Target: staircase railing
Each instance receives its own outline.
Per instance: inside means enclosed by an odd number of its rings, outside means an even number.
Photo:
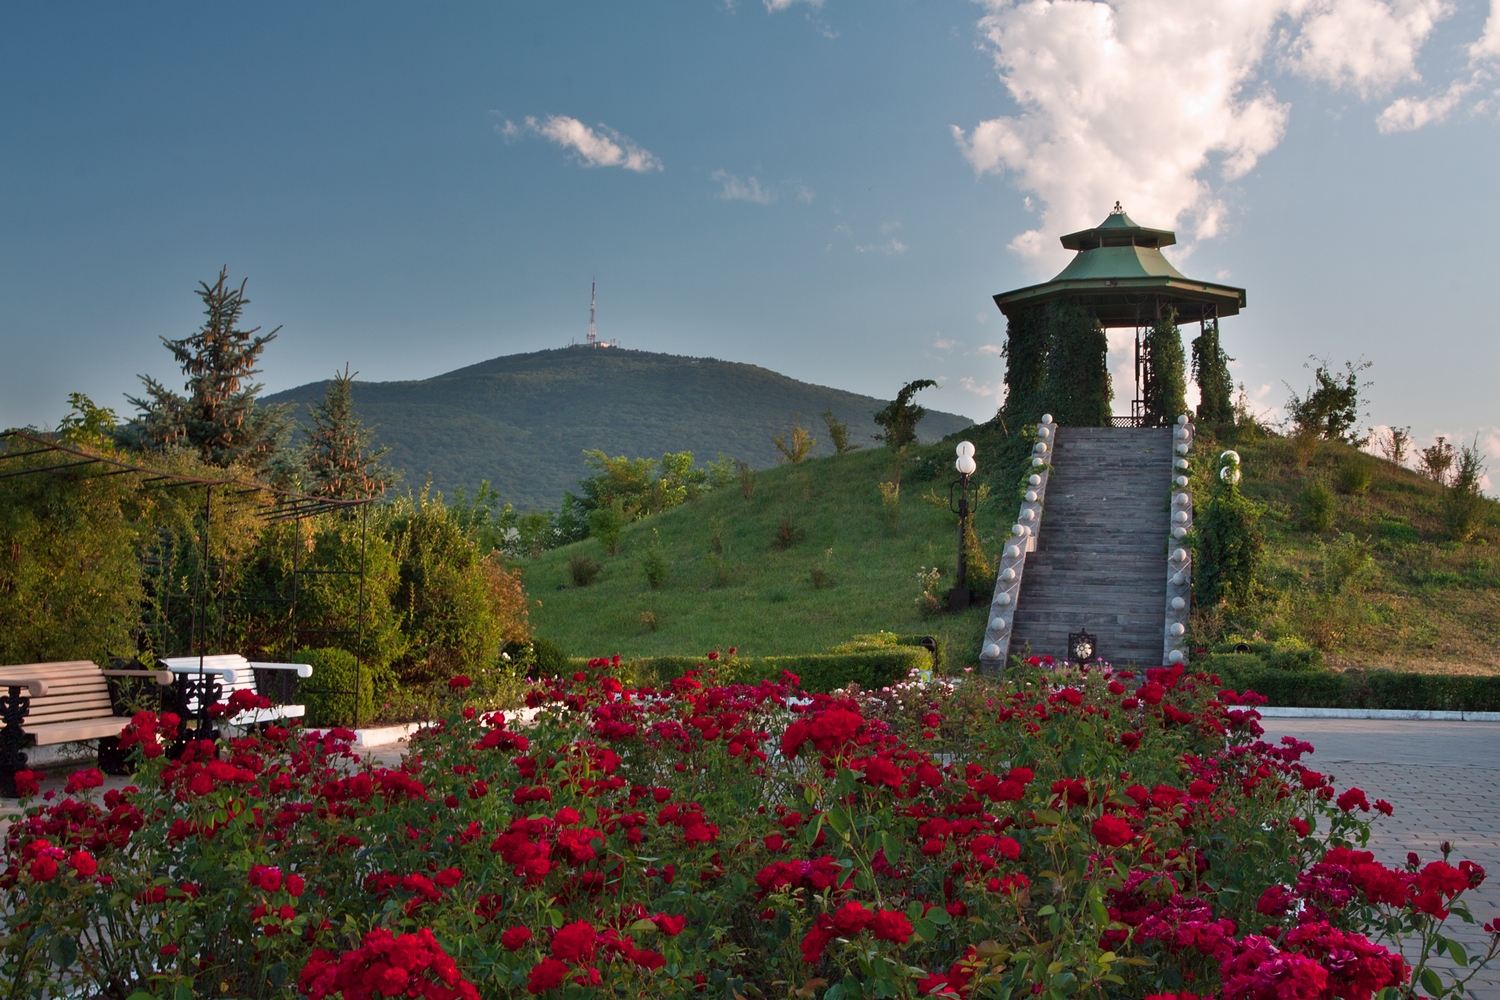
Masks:
[[[1026,489],[1016,522],[1002,552],[980,657],[981,674],[1001,676],[1008,661],[1015,616],[1027,554],[1036,549],[1046,491],[1055,452],[1057,426],[1049,414],[1043,416],[1037,428],[1038,439],[1034,445]]]
[[[1165,664],[1185,663],[1187,659],[1186,634],[1191,607],[1192,555],[1185,539],[1193,526],[1193,502],[1189,485],[1190,465],[1188,457],[1192,447],[1194,427],[1185,413],[1179,417],[1173,429],[1173,461],[1167,544],[1167,580],[1163,656]]]

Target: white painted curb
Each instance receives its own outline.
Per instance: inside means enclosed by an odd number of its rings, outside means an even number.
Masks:
[[[1450,721],[1500,722],[1500,712],[1472,712],[1450,711],[1356,709],[1285,707],[1267,707],[1256,709],[1265,718],[1339,719],[1374,720]]]

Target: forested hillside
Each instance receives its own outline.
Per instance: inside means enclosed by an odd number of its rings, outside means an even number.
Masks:
[[[582,451],[597,448],[613,455],[658,456],[665,452],[689,450],[703,463],[722,453],[764,468],[777,460],[772,434],[787,432],[797,418],[818,440],[813,456],[833,453],[821,416],[825,409],[849,425],[851,441],[869,446],[877,429],[870,416],[886,401],[803,382],[753,365],[640,351],[578,347],[507,356],[419,381],[355,383],[354,400],[361,417],[375,426],[377,442],[392,448],[386,460],[402,472],[405,484],[419,486],[430,476],[436,489],[447,491],[489,480],[506,500],[521,508],[556,507],[562,494],[588,473]],[[922,440],[931,441],[971,424],[969,418],[932,411],[918,428]],[[305,423],[306,404],[322,397],[327,382],[314,382],[267,397],[267,403],[296,402]]]

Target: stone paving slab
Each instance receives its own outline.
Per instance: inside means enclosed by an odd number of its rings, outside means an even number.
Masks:
[[[1263,721],[1268,743],[1290,734],[1313,744],[1316,750],[1306,762],[1333,777],[1340,789],[1353,785],[1362,788],[1370,799],[1386,798],[1395,808],[1393,817],[1375,816],[1369,848],[1385,864],[1402,864],[1408,851],[1415,851],[1425,861],[1441,858],[1439,845],[1446,840],[1454,846],[1453,859],[1466,858],[1484,866],[1490,877],[1478,891],[1466,894],[1477,923],[1469,926],[1452,917],[1447,930],[1472,953],[1488,947],[1488,940],[1478,924],[1500,917],[1500,723],[1327,719],[1267,719]],[[1492,966],[1470,983],[1470,996],[1485,1000],[1500,1000],[1500,967]]]

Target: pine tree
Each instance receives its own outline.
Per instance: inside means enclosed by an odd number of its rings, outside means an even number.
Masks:
[[[1233,384],[1228,365],[1231,360],[1220,346],[1218,322],[1216,318],[1203,324],[1201,334],[1192,342],[1192,360],[1193,376],[1200,389],[1200,401],[1196,414],[1201,422],[1214,425],[1232,424],[1235,419],[1233,400]]]
[[[343,373],[335,372],[321,401],[310,405],[312,424],[304,450],[309,493],[344,500],[382,495],[394,480],[394,473],[379,460],[391,450],[387,447],[372,450],[373,428],[365,426],[354,407],[352,396],[353,377],[346,363]]]
[[[267,334],[237,328],[245,305],[244,282],[237,288],[228,284],[227,269],[222,269],[214,286],[201,282],[197,293],[204,303],[206,320],[196,333],[176,341],[161,337],[186,375],[186,396],[173,391],[149,376],[139,376],[146,389],[146,398],[126,397],[140,412],[121,430],[120,439],[125,445],[141,450],[158,450],[175,446],[193,449],[206,463],[222,467],[240,463],[259,470],[268,465],[284,442],[290,426],[290,406],[261,407],[255,397],[264,386],[250,379],[260,371],[256,366],[265,345],[275,338],[280,327]]]
[[[1181,414],[1186,412],[1186,363],[1175,308],[1169,307],[1161,312],[1145,338],[1143,392],[1145,412],[1149,422],[1158,425],[1170,424]]]

